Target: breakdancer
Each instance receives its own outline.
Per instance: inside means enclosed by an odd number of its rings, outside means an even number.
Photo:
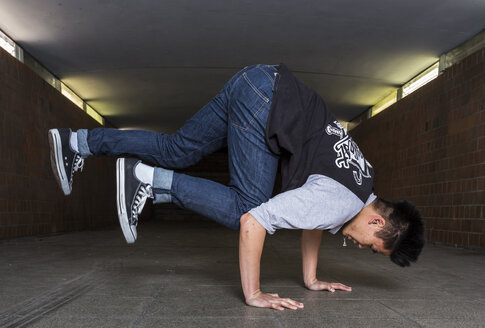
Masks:
[[[64,193],[68,196],[72,189],[73,173],[82,168],[88,156],[116,156],[117,206],[120,223],[126,242],[136,242],[138,218],[148,198],[155,203],[170,202],[208,217],[231,229],[240,230],[239,257],[242,287],[247,305],[273,308],[278,310],[303,308],[303,303],[274,294],[263,293],[260,288],[260,260],[266,233],[272,234],[278,229],[302,229],[302,248],[303,278],[306,287],[313,290],[352,290],[348,285],[320,281],[315,277],[323,229],[335,234],[339,232],[359,246],[390,257],[392,261],[401,266],[408,266],[417,259],[424,244],[423,222],[417,209],[407,201],[392,202],[376,197],[373,191],[373,168],[344,128],[327,108],[319,95],[299,81],[284,64],[278,66],[260,65],[246,67],[231,78],[217,95],[191,118],[175,133],[171,135],[139,130],[122,130],[99,128],[91,130],[50,129],[49,136],[53,172]],[[228,150],[230,180],[228,186],[173,171],[195,164],[203,157],[225,146]],[[279,161],[281,166],[282,192],[271,198]]]

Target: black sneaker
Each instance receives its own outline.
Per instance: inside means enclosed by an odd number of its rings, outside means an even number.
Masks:
[[[62,129],[52,129],[48,132],[50,148],[51,165],[55,178],[66,196],[72,192],[72,183],[73,173],[79,170],[82,170],[84,164],[84,160],[79,153],[72,150],[70,143],[71,129],[66,128]]]
[[[153,199],[153,195],[151,185],[142,183],[135,175],[135,166],[142,161],[130,158],[119,158],[117,161],[117,207],[120,224],[127,243],[134,243],[137,238],[137,232],[136,228],[138,221],[138,216],[141,212],[148,197]]]

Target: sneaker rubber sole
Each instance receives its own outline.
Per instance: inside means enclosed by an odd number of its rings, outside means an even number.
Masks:
[[[60,135],[57,129],[50,129],[48,135],[49,139],[51,164],[52,170],[57,181],[62,190],[65,195],[69,195],[71,192],[71,187],[69,184],[66,172],[64,168],[63,159],[62,149],[62,145]]]
[[[132,231],[132,227],[129,221],[126,207],[125,190],[125,167],[124,158],[119,158],[116,163],[117,181],[117,207],[119,220],[121,228],[127,243],[134,243],[136,239],[135,233]]]

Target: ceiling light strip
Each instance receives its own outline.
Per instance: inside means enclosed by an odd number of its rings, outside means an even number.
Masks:
[[[78,107],[102,125],[104,125],[105,121],[103,117],[65,84],[57,78],[39,63],[30,55],[28,53],[24,53],[23,49],[18,46],[13,40],[0,30],[0,46],[11,55],[26,65],[45,81],[55,88]]]
[[[61,83],[61,93],[78,107],[83,110],[84,110],[84,101],[75,93],[68,87],[62,82]]]
[[[438,61],[432,65],[424,71],[418,75],[402,86],[402,98],[410,94],[420,88],[434,79],[439,75],[439,61]]]
[[[104,125],[104,118],[96,111],[90,106],[85,103],[84,102],[85,106],[85,110],[88,115],[89,115],[99,123],[102,125]]]
[[[434,79],[445,70],[474,52],[484,47],[485,45],[485,29],[474,36],[473,37],[451,50],[441,55],[438,61],[399,88],[394,90],[369,109],[371,118],[381,112],[399,100],[417,90]],[[363,120],[359,120],[359,122],[348,122],[353,124],[349,124],[352,128],[358,125]]]
[[[16,56],[16,49],[15,51],[16,46],[15,42],[4,33],[1,30],[0,33],[0,47],[2,48],[15,58]]]
[[[396,102],[397,100],[398,89],[395,89],[390,93],[373,106],[371,108],[371,117],[376,115]]]

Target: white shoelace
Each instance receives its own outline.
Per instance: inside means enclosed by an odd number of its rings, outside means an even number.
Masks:
[[[76,172],[79,170],[83,171],[84,161],[84,160],[80,155],[76,154],[76,155],[73,166],[73,171]]]
[[[140,189],[138,191],[133,204],[132,209],[132,220],[131,224],[133,225],[137,225],[138,220],[138,216],[141,212],[148,197],[149,198],[153,198],[153,194],[151,185],[147,184],[148,185],[141,185]]]

